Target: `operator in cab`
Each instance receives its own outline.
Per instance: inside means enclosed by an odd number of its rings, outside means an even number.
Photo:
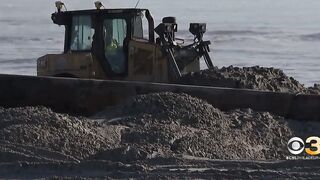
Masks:
[[[105,36],[104,40],[105,44],[105,56],[107,60],[110,65],[113,72],[119,74],[124,72],[125,70],[125,66],[124,59],[123,55],[122,48],[117,40],[113,38],[112,28],[104,28],[104,32]]]

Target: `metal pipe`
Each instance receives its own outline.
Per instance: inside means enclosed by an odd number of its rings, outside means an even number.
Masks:
[[[186,93],[205,100],[217,108],[224,110],[229,110],[237,108],[250,108],[257,111],[267,111],[287,118],[320,121],[320,96],[316,95],[306,95],[257,91],[253,90],[197,86],[140,82],[119,81],[109,80],[96,80],[63,78],[41,77],[14,75],[0,75],[0,106],[5,107],[42,106],[50,107],[59,112],[66,112],[76,114],[89,115],[103,109],[107,106],[114,105],[122,103],[131,97],[140,94],[171,91],[177,93]]]

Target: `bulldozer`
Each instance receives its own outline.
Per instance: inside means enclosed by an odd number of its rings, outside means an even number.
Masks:
[[[9,75],[0,75],[0,107],[47,106],[58,112],[89,116],[109,106],[117,105],[127,101],[130,97],[141,94],[163,92],[185,93],[204,100],[222,110],[228,110],[240,108],[250,108],[257,111],[267,111],[287,118],[320,121],[320,96],[316,95],[296,94],[259,91],[255,90],[175,84],[186,73],[195,72],[207,68],[215,68],[209,54],[211,41],[202,40],[207,28],[205,23],[190,23],[189,32],[195,36],[192,43],[186,45],[184,40],[176,37],[178,26],[175,17],[164,17],[161,23],[156,28],[152,15],[148,9],[131,8],[127,9],[107,9],[99,2],[95,2],[96,9],[71,11],[63,10],[64,2],[56,2],[57,11],[51,16],[54,23],[65,27],[65,35],[64,50],[62,54],[49,54],[39,58],[37,62],[37,76]]]
[[[94,79],[124,80],[133,81],[161,82],[165,83],[174,82],[181,77],[183,73],[200,71],[200,61],[205,62],[205,68],[213,68],[213,64],[208,52],[210,51],[210,41],[203,41],[203,35],[206,31],[206,24],[202,23],[191,23],[189,31],[194,35],[194,42],[187,45],[184,44],[184,40],[176,38],[176,33],[178,29],[178,25],[175,17],[164,17],[161,23],[155,28],[153,17],[148,9],[102,9],[103,5],[99,2],[96,2],[96,9],[90,10],[66,11],[61,10],[63,2],[56,2],[57,12],[52,14],[52,19],[54,23],[65,27],[65,37],[64,50],[63,54],[52,54],[46,55],[38,59],[37,66],[37,72],[38,76],[68,77]],[[155,32],[159,36],[155,40]]]

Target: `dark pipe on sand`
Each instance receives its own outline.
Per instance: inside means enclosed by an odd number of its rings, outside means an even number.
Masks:
[[[44,106],[52,108],[56,111],[74,114],[89,115],[104,109],[105,107],[122,103],[131,97],[140,94],[169,91],[177,93],[186,93],[192,96],[205,100],[217,108],[224,110],[229,110],[237,108],[250,108],[257,111],[267,111],[287,118],[318,121],[320,118],[320,96],[316,95],[306,95],[258,91],[254,90],[225,88],[196,86],[140,82],[117,81],[109,80],[93,80],[65,78],[39,77],[15,75],[0,75],[0,106],[5,107]]]

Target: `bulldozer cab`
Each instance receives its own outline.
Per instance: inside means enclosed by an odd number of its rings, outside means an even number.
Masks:
[[[52,14],[52,21],[56,24],[65,26],[65,41],[64,54],[74,55],[79,54],[90,54],[95,60],[99,60],[99,64],[95,67],[101,67],[99,76],[103,75],[110,77],[123,77],[128,75],[128,70],[129,42],[134,38],[132,37],[143,39],[143,34],[146,30],[143,29],[142,18],[147,18],[147,22],[151,25],[150,30],[147,29],[150,38],[146,42],[154,42],[153,20],[148,10],[144,9],[102,9],[100,10],[74,11],[66,12],[59,12]],[[149,28],[148,23],[147,26]]]
[[[200,70],[199,58],[203,56],[205,59],[209,59],[208,67],[212,65],[210,57],[208,55],[208,42],[202,41],[202,34],[198,35],[194,34],[197,38],[193,44],[186,46],[180,46],[176,44],[174,34],[176,31],[177,25],[174,18],[166,17],[163,21],[156,29],[154,26],[154,21],[148,9],[102,9],[99,8],[91,10],[65,11],[59,10],[51,15],[54,23],[65,27],[65,41],[63,54],[50,54],[39,58],[37,62],[37,72],[38,76],[72,77],[79,78],[110,79],[161,82],[168,82],[181,77],[181,73]],[[159,36],[155,43],[155,31]]]
[[[72,19],[70,30],[66,32],[67,41],[69,41],[66,45],[65,49],[65,53],[71,53],[86,52],[90,53],[101,60],[101,65],[104,70],[108,76],[122,75],[126,73],[127,59],[128,51],[127,53],[128,46],[128,42],[127,42],[131,35],[129,29],[128,24],[131,20],[130,18],[117,13],[106,13],[102,13],[100,17],[95,14],[85,14],[87,13],[79,14],[73,14],[71,19]]]

